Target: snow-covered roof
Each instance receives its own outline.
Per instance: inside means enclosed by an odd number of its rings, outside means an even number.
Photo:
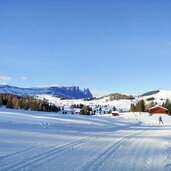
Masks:
[[[158,105],[158,106],[153,107],[148,110],[150,110],[154,109],[158,107],[168,111],[168,109]]]
[[[80,112],[80,109],[76,109],[73,111],[77,112]]]
[[[112,113],[119,113],[119,111],[112,111]]]

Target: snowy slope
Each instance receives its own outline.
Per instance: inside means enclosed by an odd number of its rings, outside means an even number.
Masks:
[[[121,171],[158,171],[171,170],[171,137],[170,133],[171,125],[171,116],[163,116],[163,119],[166,125],[158,125],[157,116],[150,116],[145,113],[137,114],[139,113],[125,113],[118,117],[112,117],[108,115],[96,116],[91,116],[65,115],[53,113],[45,113],[37,112],[0,109],[0,171],[5,171],[10,170],[17,171],[21,170],[34,171],[54,171],[58,170],[67,171],[71,170],[86,171],[109,171],[114,170]]]
[[[134,96],[134,99],[128,99],[114,100],[110,101],[110,97],[109,96],[105,96],[102,98],[100,98],[88,101],[82,100],[73,100],[75,99],[67,100],[62,100],[59,98],[53,97],[49,95],[41,95],[37,97],[41,99],[47,99],[49,102],[54,103],[57,105],[64,106],[68,106],[68,107],[74,104],[82,104],[92,106],[90,107],[94,108],[99,105],[103,106],[102,107],[102,108],[106,108],[106,112],[107,111],[111,110],[114,106],[118,109],[116,110],[129,111],[130,109],[131,102],[132,103],[137,103],[138,100],[144,99],[145,103],[147,104],[151,102],[148,99],[153,97],[154,99],[153,101],[157,103],[158,105],[162,105],[162,104],[167,98],[171,100],[171,91],[161,90],[157,93],[153,94],[149,96]]]
[[[115,106],[118,110],[129,111],[130,107],[130,104],[133,102],[130,100],[119,100],[107,101],[108,98],[106,97],[98,100],[94,100],[86,101],[82,99],[76,99],[62,100],[59,98],[53,97],[49,95],[41,95],[37,96],[37,98],[43,100],[43,99],[47,99],[50,103],[53,103],[57,105],[58,106],[67,106],[69,108],[71,105],[76,104],[82,104],[87,105],[93,108],[93,110],[96,106],[101,105],[102,107],[102,109],[106,109],[106,111],[108,111],[110,110]]]
[[[149,96],[144,96],[140,98],[142,98],[146,101],[148,98],[152,98],[152,96],[155,100],[152,101],[156,102],[161,105],[166,99],[167,99],[171,100],[171,91],[165,90],[161,90],[157,93]]]

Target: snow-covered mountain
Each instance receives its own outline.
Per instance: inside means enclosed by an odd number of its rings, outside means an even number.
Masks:
[[[34,95],[51,95],[60,97],[65,98],[83,99],[84,98],[92,98],[93,96],[90,91],[91,90],[87,89],[82,90],[78,87],[74,86],[69,87],[59,86],[54,86],[42,88],[23,88],[7,85],[0,85],[0,93],[8,93],[18,95],[22,95],[20,96],[27,95],[31,96]]]

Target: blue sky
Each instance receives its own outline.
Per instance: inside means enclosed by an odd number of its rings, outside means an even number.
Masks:
[[[120,92],[130,94],[138,94],[147,91],[157,89],[171,89],[170,75],[171,71],[171,0],[87,0],[85,1],[79,0],[6,0],[0,2],[0,59],[1,63],[0,70],[0,83],[26,87],[57,85],[62,85],[66,86],[77,85],[82,88],[87,87],[96,95],[104,94],[114,92]]]

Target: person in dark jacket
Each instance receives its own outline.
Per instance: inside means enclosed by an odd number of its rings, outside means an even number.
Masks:
[[[160,115],[159,120],[159,124],[162,124],[160,123],[164,124],[163,121],[162,117]]]

